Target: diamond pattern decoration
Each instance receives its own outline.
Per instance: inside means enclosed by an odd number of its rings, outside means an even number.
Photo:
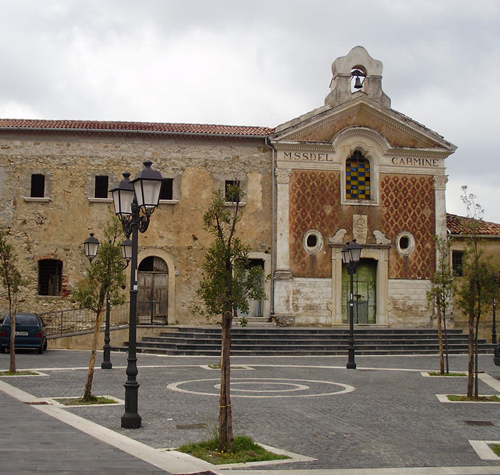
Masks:
[[[435,232],[435,202],[433,180],[433,176],[422,176],[386,175],[381,177],[380,186],[380,203],[383,209],[382,232],[395,244],[396,238],[400,231],[408,231],[412,233],[415,239],[415,249],[410,256],[404,257],[398,253],[395,245],[391,249],[389,259],[389,279],[426,279],[432,276],[435,266],[434,236]]]
[[[340,184],[338,172],[326,171],[297,170],[292,172],[290,180],[290,252],[291,270],[294,276],[301,277],[310,277],[327,278],[331,277],[331,251],[328,245],[328,240],[339,228],[341,220],[340,201]],[[315,255],[309,254],[303,247],[303,236],[309,229],[316,229],[322,234],[324,242],[322,251]]]

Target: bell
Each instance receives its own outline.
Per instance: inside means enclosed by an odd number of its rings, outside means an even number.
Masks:
[[[354,87],[356,89],[361,89],[363,86],[360,76],[356,76],[356,79]]]

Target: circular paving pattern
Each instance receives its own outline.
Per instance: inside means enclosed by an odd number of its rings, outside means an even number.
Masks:
[[[314,397],[328,396],[344,394],[356,390],[353,386],[341,383],[326,381],[294,379],[258,378],[231,378],[231,397],[236,398],[281,398]],[[220,378],[214,379],[203,379],[184,381],[169,384],[166,388],[176,391],[193,394],[211,396],[219,396],[220,386]]]

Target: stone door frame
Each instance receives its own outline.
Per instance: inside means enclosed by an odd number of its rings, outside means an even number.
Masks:
[[[362,258],[372,259],[377,261],[376,283],[376,306],[377,310],[376,317],[376,324],[370,325],[383,326],[389,326],[387,309],[388,305],[388,260],[390,245],[380,244],[363,244]],[[346,324],[342,322],[342,258],[341,251],[345,243],[330,243],[332,251],[332,299],[330,307],[331,311],[331,326],[341,326]]]

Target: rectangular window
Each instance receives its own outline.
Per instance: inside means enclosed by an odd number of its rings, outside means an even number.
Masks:
[[[38,295],[47,295],[56,296],[61,294],[62,282],[62,261],[50,259],[43,259],[38,262]]]
[[[173,183],[174,179],[172,178],[164,178],[162,181],[162,185],[160,193],[160,200],[173,200]]]
[[[240,198],[239,194],[234,195],[231,195],[231,187],[240,187],[240,181],[236,180],[225,180],[225,201],[228,202],[239,202]],[[234,189],[233,192],[234,194]]]
[[[95,176],[95,198],[108,198],[109,180],[108,176]]]
[[[452,266],[453,272],[456,276],[461,277],[463,276],[463,260],[464,252],[462,251],[457,251],[453,250],[452,253]]]
[[[41,174],[32,174],[31,177],[31,191],[30,196],[34,198],[43,198],[45,195],[45,175]]]

